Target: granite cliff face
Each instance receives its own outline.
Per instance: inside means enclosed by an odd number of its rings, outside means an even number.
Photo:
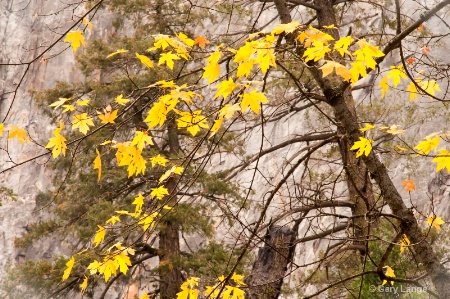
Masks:
[[[45,145],[45,136],[52,136],[48,120],[33,101],[28,91],[53,87],[56,81],[71,81],[76,82],[82,80],[82,75],[74,68],[75,62],[73,53],[65,42],[59,41],[54,49],[37,58],[46,48],[57,40],[73,23],[74,16],[80,15],[86,8],[66,5],[61,2],[42,0],[24,1],[6,0],[0,2],[0,63],[18,64],[14,66],[0,66],[0,118],[6,123],[12,123],[27,130],[31,138],[41,145]],[[53,240],[47,240],[25,252],[14,249],[14,238],[26,230],[30,220],[38,220],[46,215],[36,205],[35,199],[38,194],[52,188],[50,171],[47,166],[48,155],[17,167],[0,175],[0,186],[10,188],[17,196],[17,201],[4,194],[0,211],[0,278],[4,273],[7,263],[35,257],[49,257],[64,250],[64,244],[59,244]],[[0,169],[3,170],[46,152],[41,146],[22,144],[12,140],[8,144],[8,155],[3,148],[0,154]],[[104,37],[112,33],[107,12],[97,23],[96,37]],[[2,142],[7,141],[4,133]],[[87,32],[88,39],[91,34]]]
[[[75,82],[83,79],[82,75],[76,71],[73,51],[61,51],[68,46],[60,41],[55,48],[30,65],[26,63],[31,61],[41,53],[45,47],[51,44],[67,29],[74,14],[73,7],[68,8],[58,2],[42,0],[25,1],[3,0],[0,4],[0,63],[26,64],[13,66],[0,66],[0,121],[7,115],[6,121],[26,129],[31,137],[50,136],[51,130],[47,119],[39,110],[27,91],[53,87],[56,81],[68,81]],[[0,281],[8,263],[19,262],[24,259],[36,257],[49,257],[55,253],[64,253],[64,244],[60,244],[58,240],[46,240],[26,252],[22,252],[14,248],[14,237],[26,231],[28,222],[47,216],[37,208],[35,200],[38,193],[52,187],[50,170],[47,166],[48,157],[43,157],[0,175],[0,186],[10,187],[17,196],[15,201],[4,195],[0,209]],[[445,219],[450,219],[450,205],[447,200],[449,192],[449,176],[440,172],[434,179],[433,169],[427,161],[417,163],[416,172],[411,174],[404,171],[405,165],[392,160],[391,164],[398,187],[406,175],[424,186],[430,183],[428,190],[418,190],[420,200],[415,203],[422,209],[429,203],[429,195],[433,195],[436,200],[435,211]],[[4,170],[46,151],[42,148],[35,145],[21,145],[14,139],[8,143],[8,156],[3,149],[0,153],[0,169]],[[286,140],[287,136],[293,136],[304,132],[303,115],[298,115],[287,122],[267,127],[267,133],[273,144]],[[299,265],[312,260],[320,249],[319,242],[311,242],[299,248]],[[279,173],[277,168],[283,165],[274,164],[281,154],[277,152],[277,156],[267,156],[261,161],[262,169],[276,180]],[[97,37],[106,37],[111,33],[110,20],[106,17],[97,20],[95,33]],[[248,153],[256,153],[259,148],[259,136],[257,132],[249,140]],[[263,180],[258,180],[252,189],[259,190],[254,198],[260,198],[266,190]],[[416,125],[417,132],[424,136],[426,131],[430,133],[434,131],[433,125],[424,126]],[[239,176],[239,182],[246,184],[252,176],[250,171]],[[370,26],[381,26],[381,16],[371,18]],[[296,153],[288,148],[282,154],[286,157]],[[444,55],[445,50],[435,49],[434,56]],[[250,223],[255,216],[249,210],[246,218]],[[439,117],[447,125],[446,113],[441,113]],[[390,58],[385,65],[396,63],[394,58]],[[428,26],[435,26],[439,20],[433,20]],[[83,8],[77,8],[74,15],[79,15]],[[46,140],[36,139],[38,143],[45,145]],[[284,202],[281,196],[280,205]]]

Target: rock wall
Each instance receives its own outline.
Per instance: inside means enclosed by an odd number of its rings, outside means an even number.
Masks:
[[[79,81],[84,78],[75,68],[74,52],[61,39],[53,49],[36,59],[47,47],[53,43],[86,11],[86,7],[67,5],[59,1],[35,0],[29,1],[5,0],[0,2],[0,65],[0,115],[0,122],[4,122],[6,126],[2,139],[2,145],[6,144],[7,130],[11,124],[25,129],[36,144],[27,143],[22,145],[15,140],[9,140],[6,148],[2,148],[0,154],[0,171],[15,167],[13,171],[8,171],[0,173],[0,185],[10,188],[17,196],[16,202],[4,195],[0,209],[0,282],[7,263],[37,256],[46,257],[64,250],[64,245],[48,240],[26,252],[17,251],[13,245],[15,237],[25,231],[30,220],[38,220],[46,214],[36,209],[35,197],[40,192],[45,192],[48,188],[52,188],[50,172],[47,165],[49,156],[44,156],[22,166],[15,165],[48,151],[43,148],[51,134],[49,122],[31,98],[29,91],[53,87],[56,81]],[[106,37],[111,31],[110,27],[111,15],[107,11],[96,23],[96,30],[92,33],[86,32],[87,37]],[[77,51],[84,51],[83,46]],[[3,64],[17,64],[7,66]]]

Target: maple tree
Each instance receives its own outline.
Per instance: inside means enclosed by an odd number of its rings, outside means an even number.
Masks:
[[[15,241],[17,246],[28,247],[34,238],[71,228],[76,243],[71,256],[42,264],[50,277],[59,279],[45,284],[54,296],[75,291],[92,297],[100,285],[102,299],[114,283],[128,284],[127,278],[133,275],[140,281],[158,276],[159,286],[155,288],[145,281],[140,283],[140,298],[233,298],[277,298],[289,263],[293,274],[299,273],[301,287],[307,282],[318,285],[317,293],[304,295],[311,298],[322,293],[370,295],[366,290],[369,282],[380,285],[399,283],[431,286],[430,295],[443,298],[450,296],[450,275],[440,260],[437,248],[431,242],[433,234],[440,233],[446,221],[432,210],[406,204],[419,191],[413,179],[404,176],[397,185],[386,167],[391,154],[436,162],[435,171],[450,170],[450,152],[444,148],[448,133],[434,132],[417,140],[406,137],[409,129],[396,114],[381,119],[375,107],[386,105],[391,94],[399,89],[407,101],[433,101],[447,105],[443,90],[447,77],[434,77],[440,66],[427,63],[430,49],[413,52],[406,45],[415,30],[431,39],[436,38],[422,24],[445,9],[450,1],[443,1],[428,9],[415,21],[402,16],[399,1],[394,2],[396,22],[393,37],[382,31],[374,33],[380,40],[362,34],[342,35],[346,25],[335,14],[333,7],[345,14],[346,1],[316,0],[312,2],[277,0],[259,3],[262,15],[266,6],[276,7],[279,22],[271,22],[260,30],[252,29],[236,35],[235,41],[180,30],[163,19],[143,24],[131,35],[115,36],[112,42],[85,39],[85,30],[96,31],[94,10],[103,0],[93,6],[60,39],[71,47],[86,77],[96,69],[106,72],[108,78],[77,84],[58,83],[53,89],[35,92],[35,98],[58,125],[42,146],[54,160],[56,190],[47,202],[58,219],[35,224],[29,232]],[[269,243],[261,234],[279,222],[291,228],[287,244],[271,244],[267,249],[279,254],[277,275],[254,284],[243,280],[258,267],[249,268],[252,247]],[[8,142],[41,144],[24,129],[14,125],[6,118],[0,125],[0,134],[8,131]],[[312,262],[295,259],[296,245],[322,240],[322,255]],[[109,4],[125,19],[144,13],[150,4],[113,2]],[[266,130],[276,130],[285,120],[302,122],[305,127],[270,140]],[[183,253],[180,243],[190,249],[185,234],[198,234],[210,243],[202,248]],[[261,138],[259,151],[245,158],[239,148],[259,133]],[[306,9],[316,14],[312,20],[293,20],[291,10]],[[176,11],[185,7],[176,1],[158,7],[158,13]],[[330,283],[324,288],[320,275],[324,264],[331,268]],[[363,90],[371,101],[361,100],[359,108],[355,103],[357,90]],[[216,230],[225,231],[232,241],[218,243]],[[146,276],[147,260],[158,257],[158,265]],[[402,63],[389,65],[384,62],[388,55],[399,58]],[[282,160],[266,169],[269,154]],[[251,222],[243,216],[242,210],[254,211]],[[23,264],[26,273],[27,267],[39,269],[41,262]],[[403,51],[411,51],[416,59],[406,60]],[[260,194],[258,180],[265,181],[266,189]],[[288,254],[280,254],[277,246],[289,247]],[[221,166],[222,158],[238,164]],[[410,269],[405,266],[414,260],[419,263]],[[400,195],[401,185],[410,197]],[[240,183],[244,174],[252,179]],[[262,285],[271,285],[266,290],[256,289]],[[26,277],[12,269],[13,276]],[[13,165],[2,171],[15,171]],[[5,288],[15,289],[8,281]],[[321,225],[328,220],[331,228]],[[314,270],[309,278],[306,269]]]

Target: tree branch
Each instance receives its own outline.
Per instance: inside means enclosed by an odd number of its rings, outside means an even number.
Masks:
[[[389,41],[382,51],[386,55],[396,48],[401,41],[412,32],[416,29],[424,22],[431,18],[434,14],[447,5],[450,4],[450,0],[444,0],[431,9],[421,15],[419,19]],[[376,60],[377,64],[382,62],[386,56],[382,56]]]
[[[326,230],[320,233],[308,236],[298,239],[294,241],[294,244],[302,243],[313,240],[322,238],[337,232],[344,230],[348,227],[349,224],[347,223],[343,223],[345,224],[338,225],[328,230]]]

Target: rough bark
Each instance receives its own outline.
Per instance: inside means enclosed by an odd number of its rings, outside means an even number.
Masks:
[[[375,203],[374,197],[372,189],[372,184],[368,176],[367,167],[361,159],[356,159],[355,155],[350,150],[352,143],[348,138],[341,138],[339,143],[341,155],[347,177],[347,185],[349,193],[349,199],[356,204],[352,209],[354,236],[354,244],[361,248],[367,248],[367,238],[369,234],[369,227],[367,219],[368,212],[374,207]],[[329,0],[316,0],[314,3],[322,8],[317,13],[319,27],[326,26],[332,24],[337,24],[333,6],[333,1]],[[347,106],[350,107],[350,111],[353,117],[357,120],[357,117],[354,100],[351,94],[351,88],[345,89],[345,98]],[[336,41],[340,38],[338,30],[328,30],[328,32]],[[345,128],[338,126],[338,134],[345,137]],[[344,64],[346,64],[338,54],[332,58]],[[363,256],[366,250],[359,251]]]
[[[161,229],[159,233],[159,253],[160,266],[159,270],[160,282],[160,299],[174,299],[176,296],[183,281],[180,269],[173,262],[179,258],[180,254],[180,245],[179,236],[180,226],[179,222],[175,219],[168,217],[168,219],[161,219]],[[176,156],[180,153],[180,148],[176,125],[173,118],[169,121],[168,130],[168,134],[170,151],[172,155]],[[166,186],[169,191],[170,199],[167,203],[170,206],[175,205],[177,201],[176,190],[177,181],[173,178],[169,178]]]
[[[248,287],[246,299],[278,299],[283,281],[283,279],[286,274],[287,267],[290,261],[289,254],[294,234],[294,231],[287,227],[283,227],[272,225],[268,229],[265,238],[264,247],[259,249],[258,256],[253,266],[251,274],[248,278],[247,283]]]

